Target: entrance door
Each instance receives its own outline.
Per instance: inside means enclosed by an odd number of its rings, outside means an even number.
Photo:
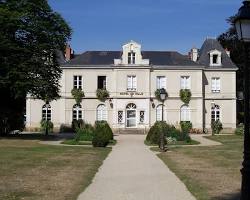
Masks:
[[[135,127],[136,127],[136,105],[134,104],[128,104],[126,108],[126,127],[130,128]]]

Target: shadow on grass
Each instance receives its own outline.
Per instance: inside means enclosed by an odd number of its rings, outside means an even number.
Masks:
[[[19,134],[12,134],[4,136],[0,136],[0,140],[3,139],[12,139],[29,140],[33,140],[50,141],[58,141],[64,139],[70,139],[74,138],[74,133],[51,133],[48,135],[47,136],[43,133],[21,133]]]
[[[212,198],[212,200],[240,200],[240,192],[236,192],[238,193],[231,193],[220,195],[222,196]]]

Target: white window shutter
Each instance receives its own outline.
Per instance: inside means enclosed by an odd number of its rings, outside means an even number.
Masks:
[[[137,80],[135,75],[133,78],[133,89],[136,89],[137,87]]]
[[[185,82],[184,77],[181,77],[181,89],[185,89]]]
[[[211,87],[212,91],[215,91],[216,89],[216,79],[212,78],[212,83]]]
[[[130,89],[132,88],[132,78],[133,77],[129,76],[127,78],[127,85],[128,83],[127,88]]]
[[[160,89],[160,78],[161,77],[157,76],[156,84],[156,88],[159,89]]]
[[[221,87],[220,81],[221,83],[220,78],[218,78],[217,81],[217,90],[220,91]]]
[[[166,88],[166,77],[165,76],[161,78],[161,88],[167,89]]]
[[[187,85],[186,89],[191,89],[191,80],[190,75],[188,78],[187,76],[186,82],[187,80]]]

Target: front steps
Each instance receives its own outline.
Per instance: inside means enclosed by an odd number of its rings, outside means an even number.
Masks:
[[[118,134],[131,134],[134,135],[132,134],[137,135],[143,135],[147,134],[147,133],[146,129],[142,129],[132,128],[130,129],[119,129],[115,132]]]

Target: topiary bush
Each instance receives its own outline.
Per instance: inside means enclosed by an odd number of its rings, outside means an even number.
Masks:
[[[113,140],[113,132],[108,123],[106,122],[108,121],[103,121],[105,120],[101,121],[96,121],[95,123],[95,127],[99,126],[102,127],[103,131],[109,136],[109,140]]]
[[[48,134],[49,133],[53,132],[53,127],[54,127],[53,123],[49,120],[43,120],[45,119],[41,120],[40,124],[41,126],[41,131],[46,132],[46,128],[48,130]]]
[[[192,128],[192,123],[189,121],[181,121],[180,124],[182,132],[186,133],[190,133],[190,131]]]
[[[235,130],[234,134],[235,132],[235,135],[244,135],[244,124],[240,123]]]
[[[96,122],[95,127],[92,143],[93,146],[96,147],[106,147],[111,139],[111,135],[110,130],[112,131],[107,122],[102,121],[100,122]],[[112,137],[113,137],[113,133],[112,132]]]
[[[72,125],[71,126],[74,132],[75,132],[78,130],[76,129],[83,128],[85,123],[84,122],[82,119],[77,119],[79,120],[74,120],[72,121]]]
[[[105,89],[97,89],[96,91],[96,95],[99,100],[104,102],[109,96],[109,92]]]
[[[217,121],[212,121],[211,126],[212,131],[212,135],[217,134],[219,134],[223,129],[222,122],[221,124],[220,120],[215,120]]]
[[[190,90],[188,89],[181,89],[180,91],[180,95],[179,93],[181,99],[185,104],[189,104],[189,103],[191,99],[192,94]]]
[[[161,89],[157,89],[155,92],[155,96],[158,101],[162,101],[160,97],[160,91]],[[165,89],[163,87],[162,89],[164,89],[167,95],[168,98],[168,95]]]
[[[76,104],[80,104],[82,99],[85,95],[83,91],[81,89],[73,88],[71,91],[71,93],[74,98],[76,102]]]
[[[92,141],[94,136],[94,127],[90,124],[84,124],[84,127],[80,128],[77,128],[77,130],[75,136],[75,141]]]

